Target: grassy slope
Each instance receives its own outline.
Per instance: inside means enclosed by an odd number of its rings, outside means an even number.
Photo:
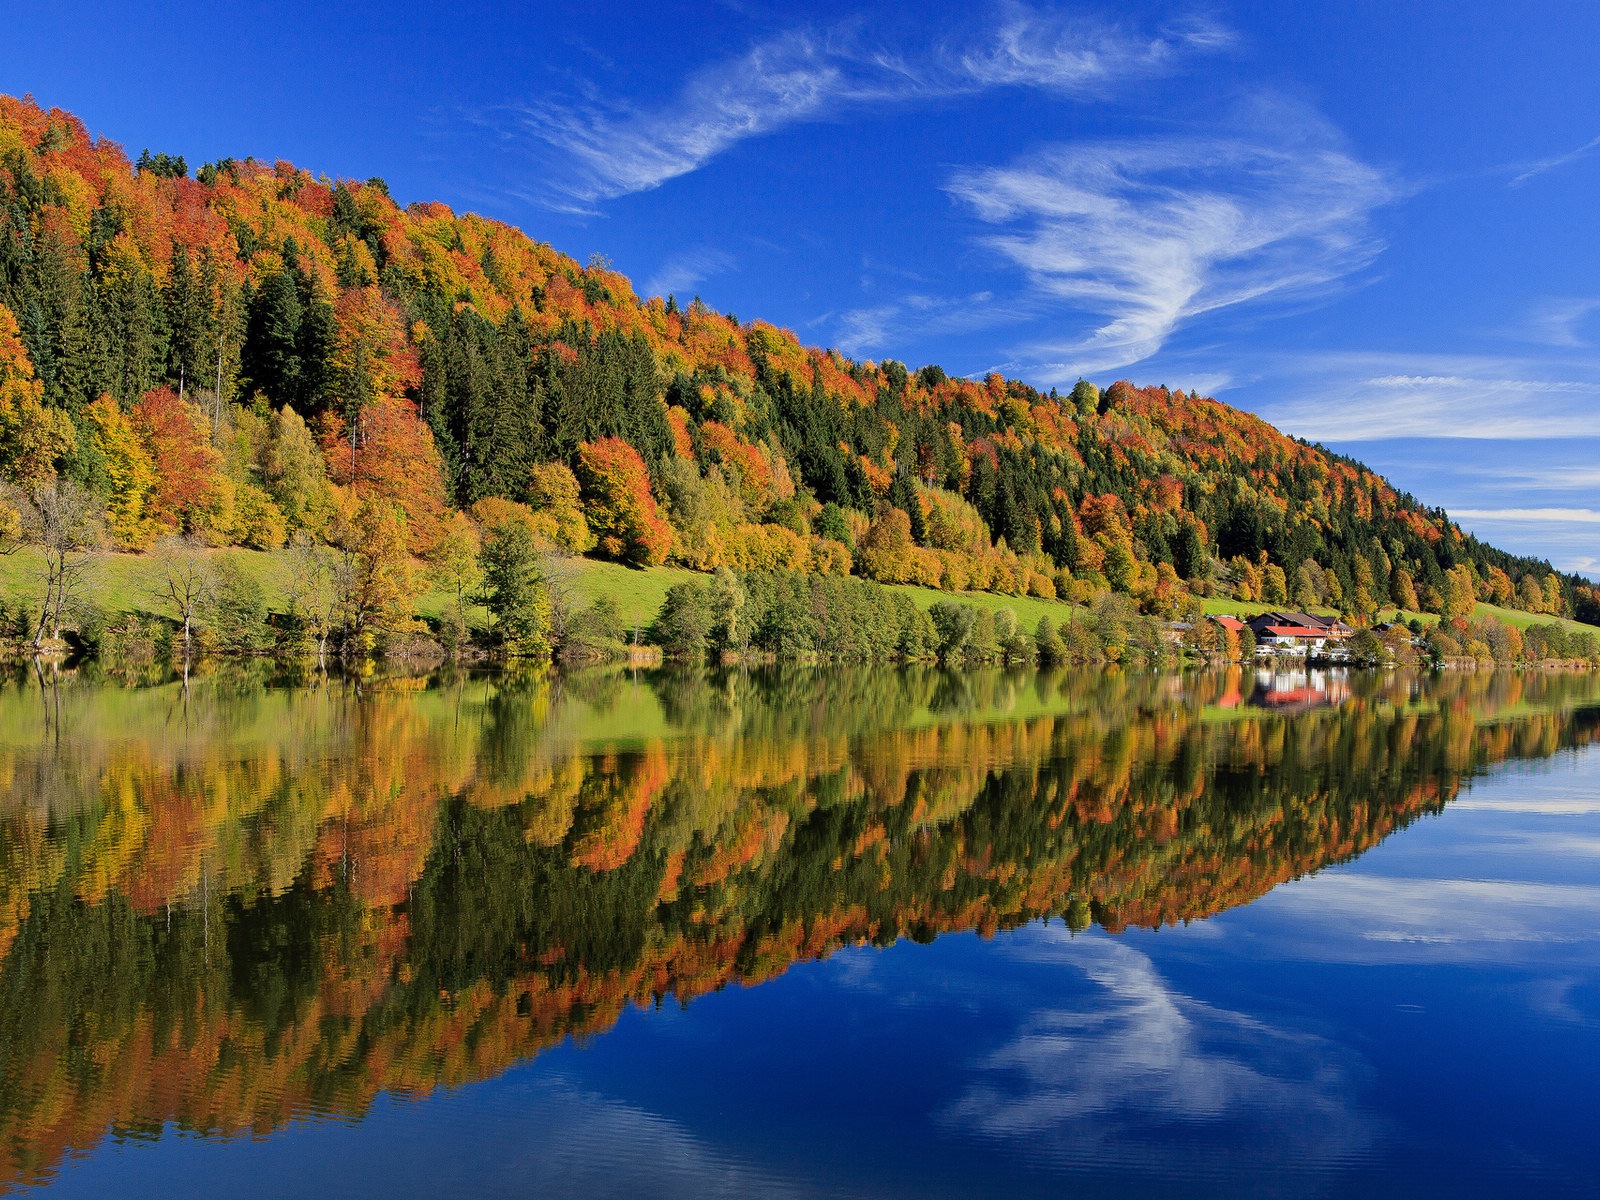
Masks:
[[[553,559],[548,567],[552,580],[580,607],[605,594],[615,599],[627,627],[648,626],[659,610],[669,588],[678,582],[704,580],[708,576],[680,568],[661,567],[639,570],[608,562],[580,559]],[[87,596],[110,613],[164,613],[168,610],[159,597],[162,581],[161,568],[153,555],[103,554],[93,562]],[[982,593],[951,594],[909,585],[894,587],[925,609],[940,599],[954,598],[984,609],[1011,608],[1025,628],[1032,629],[1043,615],[1059,623],[1074,612],[1070,604],[1027,597],[1011,597]],[[286,569],[281,557],[260,551],[232,549],[204,552],[216,557],[229,556],[261,582],[269,607],[280,612],[286,607]],[[25,549],[0,558],[0,595],[8,604],[37,603],[40,560],[35,550]],[[424,617],[438,617],[455,602],[452,594],[432,589],[421,596],[416,609]]]
[[[705,581],[709,576],[683,569],[662,567],[637,570],[611,563],[588,559],[556,560],[551,567],[552,577],[567,587],[573,597],[585,603],[605,593],[616,598],[627,625],[648,624],[659,609],[668,589],[679,581]],[[918,606],[926,610],[941,599],[955,599],[975,607],[993,610],[1011,608],[1024,628],[1032,630],[1042,615],[1057,623],[1069,618],[1074,610],[1070,604],[1027,597],[1013,597],[984,593],[949,593],[908,585],[891,585],[891,590],[909,595]]]
[[[548,567],[553,581],[581,606],[604,594],[614,597],[627,627],[650,625],[669,588],[677,583],[708,578],[686,569],[663,567],[638,570],[607,562],[581,559],[553,559]],[[161,583],[160,567],[152,555],[104,554],[93,563],[89,597],[112,613],[167,611],[158,596]],[[983,593],[949,593],[908,585],[893,585],[892,590],[908,595],[924,610],[941,599],[953,599],[987,610],[1012,609],[1023,627],[1032,630],[1043,615],[1058,623],[1078,611],[1070,603]],[[29,548],[0,558],[0,595],[8,604],[37,602],[39,555]],[[283,558],[263,552],[235,548],[205,552],[234,559],[261,582],[269,607],[280,611],[286,606]],[[1554,618],[1480,603],[1477,616],[1491,615],[1518,628],[1551,622]],[[1203,601],[1206,613],[1248,616],[1275,607],[1215,597]],[[451,594],[431,589],[418,600],[419,615],[437,618],[455,601]],[[1594,632],[1594,627],[1563,619],[1559,623],[1571,630]],[[1438,620],[1430,614],[1402,614],[1402,618],[1417,615],[1426,623]],[[1393,609],[1379,615],[1394,620]]]
[[[557,589],[565,589],[579,607],[607,594],[616,601],[626,627],[644,627],[650,624],[661,607],[668,589],[679,582],[705,580],[708,576],[684,569],[667,567],[635,569],[614,563],[582,558],[552,559],[547,568]]]
[[[162,582],[162,571],[153,555],[105,554],[96,556],[90,565],[85,597],[111,613],[161,613],[166,610],[158,595]],[[39,598],[41,562],[39,554],[30,547],[0,558],[0,596],[9,604],[23,602],[36,607]],[[204,551],[208,556],[233,558],[260,581],[269,607],[280,611],[286,606],[283,561],[267,553],[243,549]]]
[[[1565,618],[1557,618],[1546,615],[1536,614],[1480,603],[1476,607],[1474,616],[1481,618],[1490,614],[1504,623],[1524,630],[1531,625],[1557,623],[1570,632],[1597,632],[1595,626],[1587,625]]]
[[[1271,604],[1263,602],[1247,602],[1225,597],[1204,597],[1202,601],[1202,611],[1207,615],[1227,615],[1246,618],[1270,611],[1297,611],[1292,604]],[[1334,615],[1334,609],[1314,605],[1309,611],[1317,614]]]
[[[907,594],[921,609],[927,609],[940,600],[953,600],[981,609],[996,611],[1007,608],[1014,612],[1021,627],[1030,632],[1035,629],[1040,618],[1046,616],[1056,624],[1073,618],[1074,613],[1082,611],[1071,603],[1023,596],[1009,596],[979,592],[950,593],[911,585],[892,585],[890,590]]]
[[[1558,624],[1570,632],[1597,632],[1595,627],[1571,620],[1479,603],[1475,609],[1474,617],[1493,616],[1505,624],[1522,630],[1534,625]],[[1209,615],[1233,615],[1245,618],[1265,611],[1290,609],[1294,606],[1245,602],[1223,597],[1208,597],[1203,600],[1203,611]],[[1376,614],[1379,621],[1409,620],[1414,617],[1424,624],[1433,624],[1439,620],[1437,614],[1406,612],[1387,607]],[[1331,615],[1335,610],[1325,607],[1313,607],[1310,612]]]

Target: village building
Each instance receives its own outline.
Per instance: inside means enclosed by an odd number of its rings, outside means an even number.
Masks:
[[[1346,656],[1343,642],[1353,634],[1353,629],[1338,618],[1300,612],[1271,611],[1252,617],[1246,623],[1256,638],[1258,656],[1338,659]]]

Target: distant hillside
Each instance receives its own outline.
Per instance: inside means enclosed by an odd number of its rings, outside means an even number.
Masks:
[[[26,488],[64,474],[104,496],[112,536],[133,550],[174,529],[214,543],[275,547],[299,531],[323,538],[356,501],[384,501],[403,512],[410,548],[426,557],[442,552],[461,508],[484,520],[519,513],[563,547],[638,563],[847,571],[890,582],[1084,599],[1108,588],[1133,593],[1147,610],[1170,616],[1204,594],[1339,608],[1358,618],[1387,603],[1463,616],[1477,600],[1600,621],[1594,586],[1481,543],[1353,461],[1287,437],[1254,416],[1179,390],[1082,383],[1065,397],[995,375],[977,382],[802,346],[791,332],[667,298],[644,299],[602,261],[583,266],[510,226],[435,204],[396,205],[381,180],[333,182],[286,163],[222,160],[191,173],[184,160],[146,152],[136,162],[67,113],[0,96],[0,472]]]

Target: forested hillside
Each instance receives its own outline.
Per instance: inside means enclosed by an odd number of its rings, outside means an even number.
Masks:
[[[402,580],[383,576],[375,555],[407,553],[447,576],[490,529],[518,522],[549,548],[634,563],[851,573],[882,581],[1086,600],[1107,589],[1131,593],[1148,613],[1176,615],[1202,595],[1338,608],[1358,620],[1387,604],[1463,617],[1477,599],[1600,622],[1594,586],[1481,543],[1352,461],[1286,437],[1257,418],[1184,391],[1082,382],[1066,396],[993,375],[979,382],[802,346],[791,332],[672,298],[641,299],[604,261],[581,265],[507,225],[426,202],[399,207],[381,180],[337,182],[282,162],[219,160],[191,172],[183,159],[145,152],[136,162],[67,113],[0,96],[0,472],[14,486],[0,534],[26,536],[33,498],[69,480],[94,497],[114,545],[135,552],[174,532],[214,545],[358,544],[376,564],[365,621],[410,619]]]

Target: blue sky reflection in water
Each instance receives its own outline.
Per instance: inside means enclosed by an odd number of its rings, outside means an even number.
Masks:
[[[734,988],[654,1011],[629,1010],[610,1032],[555,1048],[495,1079],[407,1102],[381,1097],[362,1122],[313,1121],[256,1141],[208,1141],[167,1132],[156,1142],[108,1143],[62,1169],[53,1196],[441,1195],[872,1196],[1164,1195],[1595,1196],[1600,1185],[1600,1147],[1592,1135],[1600,1075],[1600,759],[1592,749],[1496,768],[1437,816],[1425,818],[1354,861],[1278,887],[1254,903],[1184,927],[1073,935],[1058,921],[984,939],[972,934],[843,951],[753,988]]]

